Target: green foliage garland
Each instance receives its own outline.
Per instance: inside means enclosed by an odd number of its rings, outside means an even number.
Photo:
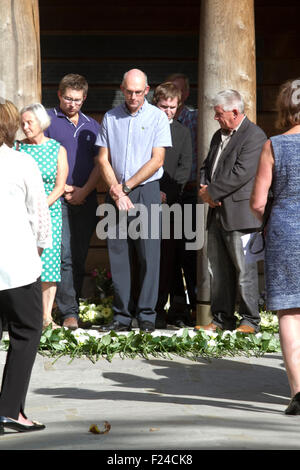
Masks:
[[[151,334],[141,333],[138,329],[127,333],[118,333],[113,332],[106,334],[101,333],[95,329],[88,330],[80,329],[73,331],[63,328],[53,330],[49,326],[43,333],[40,344],[40,353],[58,358],[67,355],[72,359],[78,357],[86,357],[94,362],[102,358],[111,361],[116,354],[122,357],[134,358],[139,356],[144,358],[155,357],[169,357],[173,355],[195,359],[200,356],[208,358],[239,355],[258,356],[271,352],[280,352],[280,345],[278,335],[278,324],[272,313],[262,312],[261,333],[247,335],[236,331],[223,331],[209,332],[202,330],[195,333],[192,329],[157,331]]]

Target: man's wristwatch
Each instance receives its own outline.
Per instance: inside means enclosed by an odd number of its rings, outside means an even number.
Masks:
[[[129,188],[125,183],[122,185],[122,189],[123,191],[126,195],[130,193],[131,192],[131,188]]]

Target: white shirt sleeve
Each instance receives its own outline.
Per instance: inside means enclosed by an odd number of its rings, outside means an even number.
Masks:
[[[108,148],[109,146],[108,138],[107,125],[107,113],[106,113],[103,118],[102,123],[101,123],[99,132],[97,136],[95,144],[96,146]]]
[[[38,167],[32,158],[32,165],[28,165],[29,172],[24,175],[24,179],[26,187],[26,205],[32,230],[38,247],[45,248],[52,248],[52,235],[51,218],[46,195],[41,175]]]

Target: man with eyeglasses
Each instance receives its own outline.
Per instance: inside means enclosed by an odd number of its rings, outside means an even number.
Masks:
[[[100,178],[99,166],[95,164],[94,160],[99,148],[95,145],[96,138],[100,128],[98,122],[82,113],[81,108],[86,98],[88,90],[88,84],[85,78],[76,74],[68,74],[61,79],[58,91],[59,106],[48,110],[51,120],[51,124],[45,132],[45,135],[58,141],[66,148],[69,167],[69,172],[62,202],[62,246],[61,281],[57,288],[56,302],[62,317],[63,326],[72,329],[78,328],[78,318],[79,304],[85,272],[85,264],[91,238],[97,223],[96,213],[97,203],[97,196],[96,187]]]
[[[126,331],[131,329],[133,314],[135,314],[141,331],[152,333],[155,328],[156,313],[155,309],[157,300],[160,262],[160,237],[153,238],[152,229],[151,208],[160,206],[160,189],[159,180],[163,173],[163,166],[166,147],[172,147],[169,121],[165,113],[149,103],[145,98],[149,91],[146,74],[138,69],[132,69],[125,74],[121,86],[125,102],[105,114],[96,143],[101,147],[98,158],[101,171],[109,189],[108,200],[116,209],[118,234],[115,239],[108,234],[107,240],[114,291],[114,299],[113,303],[114,319],[109,325],[102,327],[102,331]],[[140,204],[144,209],[147,217],[140,231],[148,229],[144,235],[136,238],[130,235],[129,224],[125,235],[120,231],[122,214],[128,212],[127,224],[137,221],[138,215],[130,211]],[[134,263],[133,251],[137,253],[139,273],[138,286],[132,286],[131,274]]]

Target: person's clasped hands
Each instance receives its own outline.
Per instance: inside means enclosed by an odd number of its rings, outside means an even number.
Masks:
[[[110,188],[109,193],[112,198],[115,202],[116,205],[119,210],[122,210],[127,211],[133,208],[134,208],[134,206],[132,202],[128,196],[124,193],[122,184],[118,183],[117,184],[113,184]]]
[[[198,193],[199,197],[204,201],[202,202],[208,203],[211,208],[213,208],[218,207],[222,205],[221,202],[217,201],[213,201],[210,196],[207,189],[207,185],[200,184],[200,189]]]
[[[66,201],[70,204],[75,205],[81,205],[85,203],[86,201],[85,199],[86,195],[83,189],[83,188],[76,186],[72,185],[68,185],[66,184],[65,186],[64,197]]]

